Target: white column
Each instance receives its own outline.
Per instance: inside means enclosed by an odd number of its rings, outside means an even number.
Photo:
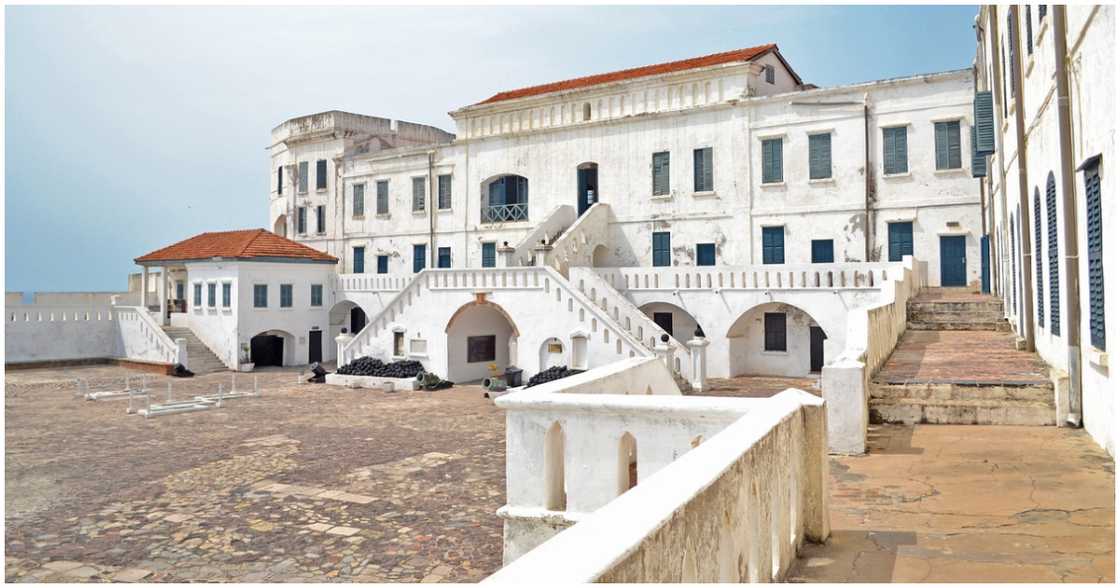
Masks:
[[[707,339],[701,336],[698,331],[696,336],[687,343],[690,349],[691,362],[690,366],[691,370],[691,378],[692,390],[695,392],[703,392],[707,390],[706,379],[706,347],[711,344]]]
[[[349,333],[342,333],[335,338],[337,348],[336,359],[336,364],[339,368],[348,362],[344,356],[344,348],[353,338]]]
[[[161,271],[161,275],[159,288],[160,316],[159,324],[164,325],[168,324],[167,321],[168,275],[168,266],[162,266]]]
[[[146,309],[147,305],[148,280],[149,278],[149,269],[147,265],[143,266],[141,283],[140,306]]]
[[[511,267],[517,265],[513,257],[513,255],[515,248],[509,245],[508,242],[503,242],[503,244],[496,248],[497,258],[497,266],[502,268]]]

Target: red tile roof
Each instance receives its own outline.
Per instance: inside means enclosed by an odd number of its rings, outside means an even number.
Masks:
[[[171,261],[206,260],[215,257],[231,259],[280,258],[337,263],[338,259],[325,253],[262,229],[252,229],[220,232],[206,232],[144,255],[135,259],[136,263]]]
[[[501,92],[475,105],[480,105],[560,91],[592,86],[612,82],[687,70],[741,61],[750,61],[768,52],[777,50],[777,44],[768,44],[759,46],[659,64],[628,69],[567,80]]]

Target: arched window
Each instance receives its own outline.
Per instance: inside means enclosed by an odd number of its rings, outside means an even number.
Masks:
[[[1054,174],[1051,172],[1048,177],[1046,191],[1049,281],[1050,293],[1050,310],[1051,332],[1055,335],[1060,335],[1060,293],[1058,243],[1056,201],[1056,190]]]
[[[627,432],[622,435],[619,443],[618,464],[617,480],[618,484],[618,494],[620,495],[636,485],[638,480],[637,469],[637,451],[636,440],[632,434]]]
[[[483,185],[483,200],[481,210],[481,222],[486,223],[493,223],[523,221],[528,220],[528,180],[520,175],[500,175]]]
[[[1035,218],[1034,227],[1034,237],[1035,245],[1034,250],[1035,258],[1036,286],[1037,320],[1040,327],[1044,326],[1044,300],[1042,270],[1041,237],[1041,218],[1042,212],[1040,195],[1036,186],[1034,201],[1034,214]]]

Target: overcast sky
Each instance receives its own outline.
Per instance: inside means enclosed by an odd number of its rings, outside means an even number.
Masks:
[[[6,291],[124,290],[134,257],[202,231],[266,226],[270,171],[266,149],[271,128],[289,117],[335,109],[431,124],[454,131],[447,112],[507,89],[774,42],[804,81],[825,86],[969,67],[974,53],[973,6],[921,7],[743,7],[426,7],[420,8],[6,7],[6,201]]]

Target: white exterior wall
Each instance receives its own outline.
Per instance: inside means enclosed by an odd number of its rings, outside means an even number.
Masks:
[[[284,365],[301,365],[309,363],[309,331],[322,330],[322,356],[324,361],[331,361],[335,355],[335,343],[328,335],[330,301],[329,292],[334,270],[334,264],[253,262],[238,264],[238,280],[241,286],[235,293],[239,308],[234,341],[248,344],[253,336],[266,332],[285,334]],[[268,307],[264,309],[253,308],[253,288],[255,284],[268,284]],[[293,284],[292,308],[280,308],[280,284]],[[323,305],[315,307],[311,306],[311,284],[321,284],[323,288]]]

